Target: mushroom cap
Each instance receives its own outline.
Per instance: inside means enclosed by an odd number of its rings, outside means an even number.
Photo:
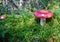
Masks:
[[[54,14],[50,11],[48,10],[38,10],[34,12],[34,16],[38,18],[51,18],[53,15]]]
[[[6,17],[6,15],[4,14],[0,16],[0,19],[5,19]]]

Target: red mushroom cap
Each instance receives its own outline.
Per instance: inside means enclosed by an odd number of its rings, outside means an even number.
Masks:
[[[50,11],[48,10],[38,10],[34,12],[34,16],[38,18],[51,18],[53,15],[54,14]]]
[[[4,15],[2,15],[1,14],[0,19],[5,19],[6,17],[5,13]]]

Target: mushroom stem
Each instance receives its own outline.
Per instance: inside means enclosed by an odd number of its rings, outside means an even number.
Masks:
[[[45,19],[44,18],[40,18],[40,25],[42,25],[43,26],[45,22]]]

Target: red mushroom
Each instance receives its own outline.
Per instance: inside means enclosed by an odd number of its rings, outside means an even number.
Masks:
[[[50,18],[54,15],[53,14],[51,11],[47,10],[38,10],[34,12],[34,15],[35,17],[40,19],[40,24],[43,25],[44,23],[44,19],[46,18]]]
[[[0,16],[0,19],[5,19],[6,17],[6,15],[4,14]]]

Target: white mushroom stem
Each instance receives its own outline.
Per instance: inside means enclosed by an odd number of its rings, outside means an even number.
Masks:
[[[43,26],[45,22],[45,19],[44,18],[40,18],[40,25],[42,25]]]

